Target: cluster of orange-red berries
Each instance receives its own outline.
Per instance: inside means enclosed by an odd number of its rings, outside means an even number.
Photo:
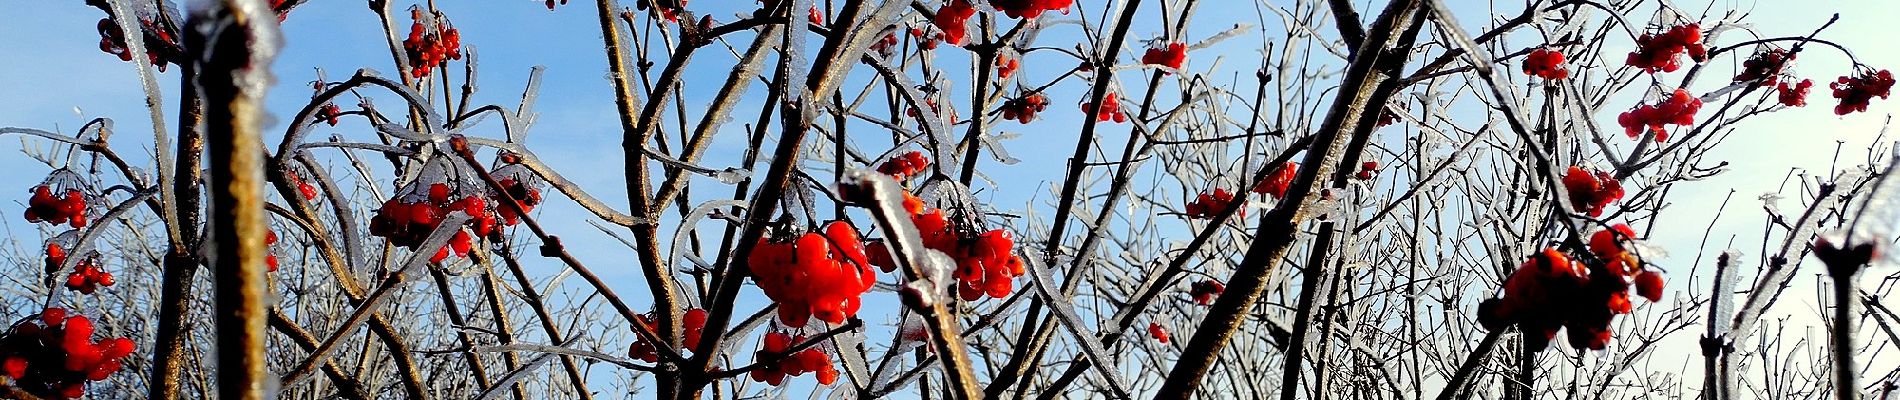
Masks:
[[[1834,112],[1838,115],[1845,115],[1855,112],[1865,112],[1873,97],[1888,98],[1896,80],[1888,70],[1861,70],[1857,75],[1840,77],[1831,86],[1834,98],[1839,99],[1840,103],[1835,107]]]
[[[1354,178],[1360,180],[1371,180],[1376,176],[1381,166],[1379,162],[1375,160],[1361,162],[1360,169],[1354,174]]]
[[[491,193],[496,204],[497,213],[503,224],[512,226],[519,222],[524,213],[530,212],[543,201],[541,186],[546,181],[523,165],[519,155],[511,153],[503,153],[499,158],[501,166],[490,172],[501,188],[500,193]],[[520,208],[520,212],[504,203],[510,199],[516,201]]]
[[[1627,55],[1626,65],[1643,69],[1648,72],[1673,72],[1679,69],[1682,65],[1680,56],[1686,53],[1695,63],[1707,60],[1707,51],[1702,41],[1703,37],[1699,24],[1691,23],[1673,27],[1659,33],[1653,32],[1644,33],[1636,41],[1637,49]]]
[[[1516,324],[1524,331],[1528,346],[1534,349],[1545,349],[1560,329],[1567,330],[1569,344],[1578,349],[1603,349],[1612,339],[1610,325],[1615,315],[1631,313],[1630,289],[1634,288],[1637,294],[1654,302],[1662,298],[1663,282],[1660,272],[1646,269],[1643,262],[1628,248],[1634,232],[1626,225],[1620,224],[1592,234],[1588,246],[1588,258],[1581,261],[1555,248],[1547,248],[1530,258],[1505,280],[1502,297],[1485,300],[1478,308],[1478,321],[1487,329],[1496,331]]]
[[[682,315],[681,320],[682,330],[682,347],[686,349],[696,349],[702,336],[708,315],[706,309],[692,308]],[[629,347],[629,358],[650,362],[657,362],[659,359],[656,346],[645,338],[636,336],[634,343]],[[652,313],[637,315],[637,323],[650,329],[657,331]]]
[[[80,292],[88,295],[93,294],[100,286],[112,286],[115,282],[113,275],[99,267],[96,259],[92,257],[85,257],[78,262],[73,272],[68,275],[65,285],[68,289]]]
[[[1142,58],[1144,64],[1160,66],[1166,67],[1177,70],[1182,67],[1186,59],[1186,45],[1182,43],[1171,43],[1162,44],[1160,47],[1150,48],[1146,50]],[[1163,73],[1167,73],[1164,69]]]
[[[473,247],[473,238],[468,230],[473,230],[476,236],[487,236],[498,232],[498,220],[489,207],[490,203],[482,194],[487,191],[469,190],[458,182],[426,182],[418,181],[406,186],[382,205],[371,219],[369,229],[372,235],[388,238],[392,244],[416,250],[449,214],[461,210],[471,217],[465,225],[470,229],[458,229],[447,245],[437,250],[431,258],[431,262],[441,263],[449,256],[466,257]]]
[[[1073,4],[1074,0],[990,0],[990,5],[1012,18],[1025,19],[1031,19],[1036,18],[1046,11],[1059,11],[1067,15],[1069,7]]]
[[[1014,240],[1008,231],[1001,229],[983,231],[952,220],[944,210],[927,207],[922,200],[906,192],[903,206],[918,230],[924,247],[944,253],[956,261],[957,267],[953,275],[959,280],[956,286],[959,297],[966,301],[974,301],[986,295],[996,298],[1007,297],[1013,290],[1013,279],[1026,273],[1023,261],[1013,252]],[[871,240],[865,246],[868,261],[888,272],[894,270],[897,264],[883,240]],[[920,170],[928,161],[916,165]],[[904,176],[893,176],[901,180]]]
[[[475,237],[499,237],[501,227],[518,223],[521,215],[502,202],[508,200],[499,196],[508,195],[519,202],[525,212],[541,201],[538,186],[542,181],[539,176],[518,163],[518,155],[504,153],[500,157],[502,166],[490,173],[505,189],[498,193],[478,183],[477,177],[446,161],[426,165],[422,176],[401,188],[379,208],[371,220],[369,229],[372,235],[388,238],[393,245],[416,249],[451,212],[462,211],[470,217],[463,229],[458,229],[448,243],[433,254],[431,262],[441,263],[450,256],[465,257],[472,251]]]
[[[885,57],[889,57],[892,53],[892,50],[898,45],[899,40],[895,32],[889,32],[879,40],[871,44],[871,50]]]
[[[765,334],[762,340],[762,349],[757,352],[756,357],[762,360],[778,357],[776,362],[766,363],[760,368],[749,371],[749,377],[756,382],[763,382],[774,386],[781,385],[787,376],[800,376],[806,373],[814,373],[820,385],[829,385],[835,383],[839,376],[828,355],[815,346],[809,347],[799,352],[787,354],[787,350],[807,340],[802,334],[796,336],[782,332],[774,331]]]
[[[265,260],[268,272],[276,272],[279,268],[279,258],[274,250],[277,243],[280,240],[278,234],[273,230],[267,230],[266,241],[266,248],[270,250]]]
[[[1298,172],[1299,164],[1294,162],[1285,162],[1272,168],[1266,177],[1253,188],[1252,192],[1274,197],[1276,199],[1283,198],[1290,187]]]
[[[428,76],[435,67],[451,59],[460,60],[462,56],[459,31],[449,24],[447,19],[439,15],[431,16],[419,7],[410,10],[413,21],[409,35],[402,43],[407,54],[411,69],[411,76],[417,78]]]
[[[25,213],[25,218],[30,222],[44,222],[54,225],[67,224],[76,229],[85,227],[88,223],[88,196],[83,189],[83,185],[63,185],[50,181],[34,187],[31,191],[32,195]]]
[[[1593,217],[1601,216],[1607,206],[1623,197],[1624,192],[1619,181],[1606,171],[1597,171],[1578,166],[1570,166],[1562,180],[1572,205],[1577,211],[1586,213]]]
[[[1211,305],[1217,297],[1221,295],[1225,289],[1225,285],[1217,280],[1209,279],[1191,284],[1189,292],[1194,302],[1201,305]]]
[[[89,382],[103,380],[122,369],[122,361],[135,350],[134,342],[124,337],[93,341],[94,325],[86,316],[70,315],[64,308],[47,308],[40,313],[17,323],[0,338],[0,373],[10,378],[13,386],[35,396],[46,398],[79,398],[85,394],[85,387]]]
[[[938,9],[933,21],[934,25],[940,30],[939,39],[946,43],[956,46],[962,45],[965,41],[968,20],[975,14],[975,10],[968,0],[950,0]]]
[[[1185,213],[1189,218],[1200,219],[1206,219],[1215,217],[1224,210],[1232,206],[1237,201],[1244,203],[1247,198],[1241,197],[1236,200],[1236,196],[1224,189],[1216,188],[1211,191],[1201,193],[1192,201],[1185,206]],[[1238,212],[1241,217],[1245,217],[1245,209],[1243,208]]]
[[[1168,330],[1157,322],[1151,322],[1147,330],[1152,339],[1161,344],[1169,344],[1171,340],[1171,335]]]
[[[318,107],[313,117],[315,120],[322,121],[331,126],[337,125],[340,121],[339,119],[342,114],[341,108],[334,103],[330,102]],[[329,85],[322,80],[317,80],[312,82],[312,87],[315,92],[320,95]]]
[[[1777,97],[1779,103],[1785,106],[1792,107],[1801,107],[1807,104],[1805,99],[1813,85],[1812,79],[1804,79],[1793,85],[1786,81],[1779,82],[1777,85],[1778,96]]]
[[[940,209],[932,209],[913,215],[912,220],[920,231],[925,247],[945,253],[957,261],[957,268],[954,274],[958,281],[957,292],[964,301],[974,301],[986,294],[991,297],[1000,298],[1008,296],[1013,290],[1013,279],[1025,273],[1023,261],[1013,253],[1014,242],[1012,235],[1006,230],[996,229],[975,233],[957,226],[948,219],[946,213]]]
[[[140,36],[146,50],[148,60],[161,72],[165,71],[169,63],[176,63],[183,59],[182,46],[170,31],[145,18],[139,18],[141,31]],[[127,47],[126,35],[117,23],[108,18],[98,21],[97,29],[101,37],[99,47],[101,51],[118,57],[123,61],[132,61],[132,54]]]
[[[1004,119],[1017,121],[1024,124],[1029,123],[1036,119],[1037,114],[1043,111],[1048,107],[1049,101],[1047,97],[1039,92],[1033,92],[1022,96],[1006,100],[1001,108]]]
[[[1771,48],[1757,52],[1742,63],[1743,71],[1739,73],[1733,78],[1733,82],[1749,82],[1761,87],[1774,86],[1783,78],[1790,63],[1795,59],[1795,55],[1786,49],[1776,48]]]
[[[1569,70],[1561,65],[1565,62],[1565,55],[1554,50],[1540,48],[1532,51],[1527,55],[1523,64],[1525,74],[1551,80],[1559,80],[1568,78]]]
[[[882,164],[877,169],[879,173],[889,175],[898,180],[903,180],[920,174],[929,166],[929,161],[921,151],[910,151],[894,157]]]
[[[1664,125],[1693,125],[1696,114],[1702,106],[1703,102],[1683,89],[1678,88],[1659,103],[1640,105],[1629,111],[1620,114],[1617,121],[1625,130],[1627,135],[1633,138],[1641,138],[1645,132],[1653,133],[1657,142],[1664,142],[1669,137]]]
[[[1007,54],[998,53],[993,62],[998,79],[1005,80],[1012,76],[1016,70],[1020,68],[1020,61],[1017,57],[1012,57]]]
[[[782,239],[762,237],[749,255],[749,266],[757,284],[778,306],[777,314],[781,323],[793,327],[804,327],[811,317],[833,324],[840,324],[857,313],[861,304],[861,296],[875,284],[876,278],[857,231],[844,221],[834,221],[824,225],[820,232],[810,232]]]
[[[1098,121],[1105,122],[1111,121],[1117,123],[1125,122],[1128,118],[1120,108],[1117,93],[1111,91],[1106,94],[1101,107],[1097,107],[1091,103],[1085,102],[1081,104],[1081,108],[1084,113],[1094,115]]]
[[[285,175],[288,180],[295,188],[300,196],[309,201],[313,201],[317,199],[319,193],[315,186],[302,178],[301,174],[294,170],[288,170]]]

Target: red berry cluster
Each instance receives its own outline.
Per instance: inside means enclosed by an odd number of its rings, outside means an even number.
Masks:
[[[1376,123],[1376,127],[1383,127],[1395,124],[1399,122],[1400,118],[1398,114],[1393,112],[1389,106],[1381,109],[1378,121]]]
[[[1664,283],[1659,272],[1645,269],[1641,260],[1628,250],[1626,242],[1634,236],[1628,225],[1618,224],[1611,229],[1595,232],[1589,243],[1589,262],[1581,262],[1554,248],[1547,248],[1527,261],[1504,282],[1504,297],[1489,299],[1479,305],[1478,321],[1489,330],[1503,329],[1517,323],[1526,333],[1527,343],[1531,348],[1544,349],[1560,329],[1567,329],[1569,342],[1574,348],[1602,350],[1612,339],[1609,325],[1616,314],[1629,314],[1632,310],[1629,291],[1633,286],[1637,293],[1653,302],[1660,300]]]
[[[372,218],[369,229],[372,235],[388,238],[392,244],[415,250],[451,212],[462,211],[471,217],[466,224],[467,229],[459,229],[447,244],[433,254],[431,262],[442,262],[451,254],[464,258],[472,250],[474,236],[488,237],[499,234],[498,219],[491,206],[486,188],[464,183],[478,181],[457,165],[443,157],[439,157],[424,166],[424,171],[418,179],[399,189],[396,195],[386,201]],[[444,177],[456,173],[462,175]]]
[[[1296,176],[1300,165],[1294,162],[1286,162],[1273,168],[1266,178],[1253,187],[1252,192],[1266,195],[1276,198],[1283,198]]]
[[[30,189],[31,196],[25,214],[25,219],[30,222],[46,222],[53,225],[67,224],[75,229],[84,228],[88,223],[91,197],[89,187],[79,175],[71,170],[62,168],[54,171],[38,185]]]
[[[883,56],[888,58],[891,54],[892,50],[900,42],[895,32],[890,32],[878,41],[871,45],[870,49]]]
[[[61,268],[71,255],[67,248],[68,246],[59,242],[55,239],[57,241],[49,241],[46,245],[45,258],[44,256],[45,267],[47,271],[56,271]]]
[[[780,241],[762,237],[749,256],[749,266],[757,284],[778,306],[777,314],[781,323],[793,327],[804,327],[811,316],[831,324],[840,324],[857,313],[861,304],[860,297],[874,285],[876,277],[866,257],[864,247],[856,230],[846,221],[834,221],[826,224],[820,232],[808,232],[788,241]]]
[[[934,50],[937,45],[936,35],[930,35],[934,32],[934,28],[926,28],[914,27],[909,29],[909,33],[917,42],[919,47],[923,50]],[[934,19],[931,25],[934,26]]]
[[[1692,125],[1696,114],[1704,103],[1680,87],[1660,103],[1640,105],[1633,109],[1619,115],[1618,122],[1631,138],[1641,138],[1644,132],[1654,132],[1656,142],[1665,142],[1669,133],[1664,129],[1664,125]]]
[[[279,258],[274,250],[277,243],[280,240],[278,234],[273,230],[267,230],[266,241],[266,248],[271,250],[269,251],[265,261],[268,272],[276,272],[279,268]]]
[[[337,125],[342,112],[340,108],[333,103],[326,103],[318,108],[313,116],[316,120],[325,122],[331,126]],[[311,82],[311,86],[317,95],[321,95],[329,86],[329,84],[320,79]]]
[[[1190,287],[1190,293],[1195,303],[1202,305],[1210,305],[1225,291],[1225,285],[1218,281],[1212,279],[1209,279],[1194,283]]]
[[[557,0],[545,0],[545,4],[549,11],[554,11],[557,4]],[[558,3],[560,5],[566,5],[568,2],[568,0],[559,0]]]
[[[1177,70],[1182,67],[1186,59],[1186,46],[1182,43],[1167,43],[1159,47],[1146,49],[1142,59],[1143,64],[1162,66]],[[1169,73],[1164,70],[1163,73]]]
[[[1028,124],[1036,118],[1036,114],[1046,110],[1049,102],[1046,96],[1039,92],[1034,92],[1019,97],[1006,100],[1002,107],[1004,119],[1017,121],[1024,124]]]
[[[1784,75],[1789,64],[1795,57],[1788,49],[1772,48],[1757,52],[1742,63],[1743,71],[1733,78],[1733,82],[1751,82],[1760,87],[1775,86]]]
[[[429,16],[420,8],[415,8],[411,11],[413,22],[408,37],[402,42],[411,66],[411,75],[416,78],[428,76],[435,67],[451,59],[460,60],[462,56],[458,30],[448,23],[448,20],[440,15]]]
[[[30,222],[46,222],[54,225],[69,224],[74,228],[84,228],[87,224],[87,211],[86,196],[78,189],[69,189],[65,191],[63,196],[55,196],[48,186],[42,185],[34,187],[25,218]]]
[[[994,65],[999,80],[1007,80],[1020,66],[1020,62],[1018,58],[1010,56],[1006,54],[999,53],[994,59]]]
[[[1095,105],[1087,102],[1081,103],[1081,108],[1084,113],[1095,115],[1098,121],[1105,122],[1112,121],[1116,123],[1126,122],[1127,116],[1120,110],[1117,92],[1108,92],[1105,97],[1103,103],[1104,105],[1098,109]]]
[[[342,113],[340,107],[331,102],[319,107],[313,118],[322,121],[331,126],[335,126],[340,122],[339,119]]]
[[[1220,188],[1216,188],[1212,191],[1199,194],[1196,199],[1185,206],[1185,213],[1189,218],[1198,219],[1207,219],[1215,217],[1221,212],[1232,205],[1236,200],[1236,195]],[[1241,197],[1238,201],[1243,203],[1239,212],[1240,217],[1245,217],[1245,198]]]
[[[68,289],[80,292],[87,295],[93,294],[101,286],[112,286],[115,281],[112,274],[100,268],[96,258],[88,256],[80,260],[72,273],[68,275],[65,285]]]
[[[1147,329],[1152,338],[1159,343],[1164,344],[1169,344],[1171,340],[1170,332],[1167,329],[1156,322],[1151,322]]]
[[[1888,98],[1891,90],[1895,83],[1895,78],[1888,70],[1863,70],[1857,75],[1852,77],[1846,76],[1839,77],[1831,86],[1833,90],[1833,97],[1840,100],[1834,111],[1838,115],[1846,115],[1856,111],[1865,112],[1873,97]]]
[[[1606,171],[1595,171],[1578,166],[1570,166],[1562,180],[1573,206],[1577,211],[1584,212],[1593,217],[1600,217],[1607,205],[1620,199],[1625,194],[1619,181]]]
[[[47,308],[42,313],[17,323],[0,338],[0,372],[11,378],[14,387],[36,396],[50,398],[78,398],[84,396],[87,382],[103,380],[122,369],[122,360],[134,352],[134,342],[125,338],[115,338],[98,341],[93,341],[94,326],[87,317],[79,315],[68,316],[68,312],[61,308]]]
[[[307,201],[313,201],[318,199],[318,191],[315,186],[304,180],[298,172],[294,170],[287,170],[285,174],[289,182],[296,187],[299,194]]]
[[[1529,53],[1524,61],[1523,69],[1527,75],[1539,77],[1550,80],[1556,80],[1567,79],[1569,75],[1569,70],[1561,65],[1565,62],[1565,55],[1557,51],[1540,48]]]
[[[877,168],[878,172],[891,176],[895,179],[901,181],[920,174],[929,166],[929,161],[921,151],[909,151],[886,161]]]
[[[756,356],[762,360],[770,360],[776,358],[777,362],[768,362],[761,368],[752,370],[749,375],[753,381],[767,383],[774,386],[783,384],[787,376],[800,376],[809,372],[814,373],[820,385],[829,385],[835,383],[839,376],[828,355],[815,346],[788,355],[786,351],[808,339],[802,335],[794,336],[783,332],[773,331],[765,334],[762,340],[762,349],[758,351]]]
[[[1046,11],[1060,11],[1066,15],[1069,7],[1073,4],[1074,0],[992,0],[988,3],[1011,18],[1026,19],[1036,18]]]
[[[148,60],[162,72],[166,70],[168,64],[177,63],[183,58],[182,46],[170,31],[156,24],[150,19],[140,18],[139,22],[143,31],[140,35],[147,53]],[[127,46],[125,34],[116,23],[109,18],[99,20],[96,28],[101,36],[99,47],[101,51],[114,55],[124,61],[132,61],[132,55]]]
[[[1692,23],[1674,27],[1660,33],[1645,33],[1636,40],[1637,50],[1627,54],[1626,65],[1643,69],[1653,74],[1658,71],[1673,72],[1681,68],[1680,55],[1687,53],[1694,62],[1706,61],[1707,51],[1702,41],[1702,33],[1698,24]]]
[[[1377,161],[1365,161],[1361,163],[1361,167],[1354,175],[1355,179],[1362,180],[1370,180],[1375,177],[1380,167],[1380,163]]]
[[[920,199],[905,192],[904,206],[918,230],[924,247],[941,252],[955,260],[958,267],[953,275],[958,279],[957,289],[959,297],[966,301],[974,301],[986,295],[996,298],[1007,297],[1013,290],[1013,279],[1025,273],[1023,261],[1013,253],[1014,241],[1009,231],[995,229],[976,234],[977,228],[953,222],[943,210],[927,207]],[[872,241],[867,245],[869,261],[888,272],[896,269],[896,263],[883,241]]]
[[[946,43],[956,46],[961,46],[965,40],[967,29],[967,21],[974,15],[975,10],[968,0],[949,0],[938,10],[933,21],[937,28],[941,30],[940,39]]]
[[[545,180],[520,163],[520,155],[505,153],[500,156],[500,166],[490,173],[501,187],[501,193],[490,193],[490,202],[496,204],[496,210],[502,224],[511,226],[520,222],[522,214],[503,203],[511,198],[519,203],[522,212],[530,212],[543,201],[541,187]],[[507,195],[506,199],[500,195]]]
[[[1794,107],[1801,107],[1807,104],[1805,99],[1813,85],[1812,79],[1803,79],[1802,81],[1792,86],[1786,81],[1782,81],[1777,84],[1778,98],[1779,103],[1785,106]]]
[[[707,317],[707,311],[699,308],[692,308],[682,315],[681,321],[682,329],[682,346],[686,349],[696,349],[702,336]],[[640,360],[651,363],[659,360],[656,346],[642,337],[636,337],[635,341],[629,348],[629,358]],[[652,313],[638,315],[638,323],[650,329],[658,331]]]
[[[954,227],[942,209],[931,209],[920,214],[913,214],[912,219],[921,234],[925,247],[945,253],[957,261],[958,267],[955,274],[958,280],[957,290],[960,298],[966,301],[974,301],[986,294],[994,299],[1008,296],[1013,289],[1013,279],[1025,273],[1023,261],[1013,253],[1014,243],[1012,235],[1007,231],[1000,229],[989,230],[979,234],[970,235],[973,231]]]

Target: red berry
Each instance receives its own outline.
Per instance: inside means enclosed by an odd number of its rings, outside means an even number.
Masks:
[[[1661,300],[1664,281],[1660,273],[1653,271],[1644,271],[1637,275],[1634,284],[1638,294],[1652,302],[1657,302]]]

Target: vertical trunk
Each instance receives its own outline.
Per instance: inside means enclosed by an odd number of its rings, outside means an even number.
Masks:
[[[173,185],[174,198],[164,200],[174,203],[177,212],[173,219],[180,234],[167,252],[163,261],[155,340],[152,346],[153,352],[152,376],[148,388],[148,399],[174,399],[180,396],[180,373],[184,365],[183,348],[188,345],[184,342],[183,327],[191,312],[189,308],[195,272],[202,261],[196,250],[202,245],[198,232],[201,222],[202,198],[199,183],[203,177],[202,160],[205,146],[203,132],[198,126],[203,115],[203,107],[195,81],[194,62],[180,64],[179,136]]]
[[[263,95],[271,79],[268,67],[273,58],[277,39],[274,23],[264,22],[273,16],[261,0],[225,0],[221,6],[211,6],[192,17],[194,28],[187,30],[188,47],[195,58],[203,61],[199,68],[198,85],[203,92],[206,144],[208,151],[211,201],[212,265],[214,273],[214,309],[217,352],[217,387],[220,399],[263,399],[271,376],[267,368],[265,335],[267,293],[264,199],[263,145],[261,134]]]

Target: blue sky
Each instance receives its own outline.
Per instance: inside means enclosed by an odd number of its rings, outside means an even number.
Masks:
[[[625,209],[618,122],[592,4],[573,3],[549,13],[538,0],[437,2],[462,30],[463,42],[476,47],[481,59],[480,90],[472,104],[495,103],[513,107],[531,66],[548,66],[537,109],[540,115],[527,143],[549,163],[608,203]],[[150,135],[139,84],[130,64],[98,51],[94,24],[102,14],[78,1],[6,1],[12,17],[0,29],[0,97],[0,125],[72,131],[94,116],[116,119],[115,147],[134,161],[149,160]],[[1749,236],[1759,234],[1756,195],[1775,190],[1790,167],[1825,171],[1838,140],[1849,150],[1865,148],[1899,103],[1877,100],[1870,112],[1838,118],[1829,112],[1826,88],[1817,88],[1808,108],[1771,114],[1749,122],[1711,157],[1732,162],[1729,172],[1708,180],[1686,183],[1653,238],[1681,264],[1692,260],[1715,206],[1731,188],[1736,193],[1728,215],[1715,225],[1709,252],[1722,250],[1728,232],[1740,235],[1734,248],[1753,248]],[[284,25],[286,44],[274,67],[280,83],[268,98],[268,108],[278,119],[267,132],[282,132],[284,119],[307,100],[315,69],[321,68],[333,80],[343,79],[360,67],[396,74],[374,15],[359,2],[314,1],[296,10]],[[1052,89],[1050,109],[1035,124],[1002,123],[997,128],[1023,136],[1006,144],[1020,163],[1006,166],[987,161],[981,168],[1002,186],[976,185],[980,197],[1005,210],[1032,207],[1046,211],[1050,183],[1059,180],[1080,117],[1075,105],[1084,84],[1071,80]],[[1855,50],[1861,62],[1880,68],[1900,68],[1900,54],[1891,51],[1892,21],[1900,21],[1900,9],[1879,1],[1732,1],[1715,1],[1713,7],[1753,10],[1753,26],[1774,36],[1806,34],[1837,10],[1849,10],[1823,36]],[[564,221],[562,237],[626,296],[643,299],[644,286],[620,243],[578,222],[588,217],[570,203],[557,199],[540,213],[545,221]],[[1251,33],[1190,56],[1190,70],[1219,65],[1208,77],[1218,83],[1250,80],[1261,38]],[[1203,4],[1187,35],[1189,43],[1239,24],[1261,25],[1259,15],[1249,2],[1214,1]],[[0,167],[19,173],[0,175],[0,188],[19,188],[20,197],[0,204],[0,216],[19,215],[26,188],[38,182],[46,168],[15,152],[21,143],[9,140],[0,143]],[[686,105],[705,104],[734,57],[719,45],[701,51],[687,75]],[[738,129],[751,120],[764,91],[754,88],[702,164],[716,166],[735,165],[739,155]],[[1821,85],[1848,70],[1844,58],[1833,51],[1805,52],[1797,71]],[[1024,72],[1039,82],[1074,65],[1074,60],[1044,51],[1026,59]],[[694,11],[725,21],[754,3],[742,0],[691,2]],[[1453,0],[1468,29],[1481,29],[1492,4]],[[368,129],[348,122],[337,128],[319,126],[315,133],[369,141]],[[1041,43],[1074,43],[1075,26],[1070,24],[1045,35]],[[1130,34],[1139,41],[1160,35],[1153,18],[1146,18]],[[1811,300],[1800,295],[1778,307],[1785,311],[1819,310]],[[1126,125],[1104,125],[1107,143],[1120,143]],[[162,74],[168,101],[175,100],[175,73]],[[964,65],[968,57],[951,53],[936,60],[943,65]],[[890,322],[891,314],[866,309],[868,323]],[[857,142],[866,152],[881,151],[882,137]],[[726,196],[728,188],[697,191],[696,197]],[[1494,6],[1514,15],[1522,5],[1507,1]],[[32,235],[25,224],[8,224],[13,235]],[[960,105],[967,101],[968,87],[951,88]],[[1739,42],[1740,31],[1719,36],[1717,43]],[[1361,13],[1376,14],[1370,0],[1360,0]],[[1703,2],[1677,1],[1685,9],[1702,9]],[[1132,74],[1122,74],[1124,86],[1138,86]],[[1277,18],[1267,14],[1268,30],[1277,30]],[[499,127],[474,132],[499,137]],[[1613,127],[1613,111],[1598,121]],[[702,178],[695,182],[710,188],[718,182]],[[398,12],[398,27],[407,26],[406,14]],[[535,266],[551,270],[555,264],[534,261]],[[384,96],[377,102],[387,108],[394,101]]]

